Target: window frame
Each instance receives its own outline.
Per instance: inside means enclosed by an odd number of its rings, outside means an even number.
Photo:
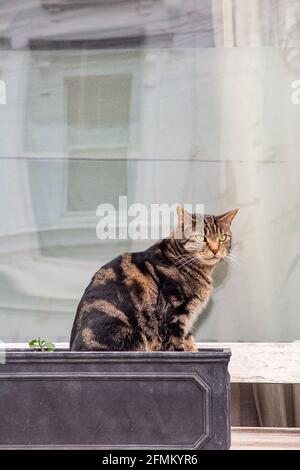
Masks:
[[[229,364],[230,379],[232,383],[281,383],[300,384],[300,340],[288,343],[258,343],[254,342],[244,343],[233,342],[229,343],[196,343],[199,349],[214,349],[218,348],[231,349],[232,355]],[[28,349],[28,343],[7,343],[3,346],[8,349],[15,348],[22,349]],[[67,342],[55,342],[56,349],[69,349],[69,343]]]

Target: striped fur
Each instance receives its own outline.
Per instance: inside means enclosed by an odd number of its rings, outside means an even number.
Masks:
[[[190,331],[197,317],[208,301],[213,289],[212,273],[216,265],[226,257],[231,248],[231,236],[230,225],[238,210],[231,211],[221,216],[204,216],[202,227],[204,233],[195,233],[195,223],[200,216],[186,213],[183,209],[178,208],[179,222],[175,231],[167,238],[160,241],[143,252],[123,254],[99,269],[86,289],[79,303],[71,335],[70,345],[71,350],[84,351],[102,350],[113,351],[195,351],[196,347]],[[227,239],[221,243],[220,238],[225,235]],[[183,237],[178,238],[179,231]]]

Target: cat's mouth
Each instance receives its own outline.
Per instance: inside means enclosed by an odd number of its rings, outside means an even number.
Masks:
[[[224,258],[224,256],[222,254],[218,253],[215,254],[211,253],[212,254],[207,253],[207,254],[201,256],[200,254],[200,260],[201,258],[203,262],[206,262],[210,264],[215,264],[222,261]]]
[[[222,261],[223,257],[223,256],[217,253],[216,254],[212,254],[210,257],[206,258],[209,261],[217,262]]]

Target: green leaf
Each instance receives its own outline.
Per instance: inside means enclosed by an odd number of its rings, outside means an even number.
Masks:
[[[38,339],[34,339],[32,340],[28,343],[30,348],[39,348],[40,346],[39,341]]]
[[[45,340],[43,340],[39,337],[38,339],[34,339],[32,340],[28,343],[30,348],[35,348],[40,349],[43,351],[53,351],[55,350],[55,346],[52,342]]]
[[[55,350],[55,346],[52,342],[48,341],[44,341],[44,342],[43,346],[46,351],[53,351]]]

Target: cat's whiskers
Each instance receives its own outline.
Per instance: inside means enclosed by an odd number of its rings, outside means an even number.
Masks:
[[[181,259],[178,259],[175,263],[175,264],[179,263],[185,259],[189,258],[192,256],[188,254],[184,254],[186,255],[180,255],[177,257]]]
[[[181,265],[180,265],[178,269],[182,269],[184,267],[190,266],[189,265],[194,263],[194,262],[198,261],[198,258],[194,256],[192,256],[191,258],[184,263]]]
[[[237,267],[241,267],[241,263],[240,263],[236,260],[232,258],[228,257],[230,258],[227,258],[229,262],[230,261],[231,264],[237,266]]]
[[[229,253],[227,253],[225,257],[228,259],[232,260],[233,261],[237,261],[237,259]]]
[[[228,253],[230,257],[235,259],[239,261],[242,261],[242,258],[240,254],[230,251],[229,253]]]
[[[192,259],[188,261],[187,262],[180,266],[179,267],[178,269],[180,270],[186,267],[187,267],[192,264],[195,260]]]
[[[189,255],[188,255],[183,259],[179,261],[181,262],[177,263],[176,264],[179,269],[180,268],[192,261],[193,261],[194,257]]]
[[[226,253],[231,257],[237,259],[241,258],[236,254],[231,252],[228,252],[230,253]]]
[[[228,253],[223,259],[228,264],[233,266],[234,265],[240,267],[240,265],[238,261],[230,256]]]
[[[179,268],[185,264],[186,262],[190,261],[190,258],[185,258],[183,259],[182,259],[178,261],[175,263],[173,264],[178,268]]]
[[[188,264],[194,260],[192,259],[194,258],[190,257],[184,260],[182,260],[182,262],[178,264],[177,265],[178,269],[180,269],[184,266]]]
[[[233,251],[231,251],[227,254],[232,258],[234,258],[238,260],[238,261],[242,261],[242,259],[240,255],[240,254],[237,253]]]

